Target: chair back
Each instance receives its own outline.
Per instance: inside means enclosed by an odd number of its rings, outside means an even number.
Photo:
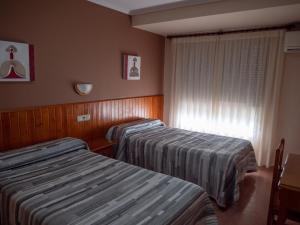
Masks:
[[[280,180],[281,173],[283,169],[282,161],[283,157],[285,142],[284,138],[283,140],[282,138],[280,144],[276,150],[275,157],[275,162],[273,170],[273,174],[271,190],[269,206],[268,220],[267,225],[272,225],[273,221],[273,211],[276,200],[276,194],[278,191],[278,184]]]
[[[272,187],[277,187],[278,190],[278,185],[283,167],[282,163],[284,150],[285,142],[284,138],[283,140],[282,138],[279,146],[276,150],[275,158],[275,162],[273,170],[273,174]]]

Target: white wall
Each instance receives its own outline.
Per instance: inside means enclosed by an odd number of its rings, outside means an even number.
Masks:
[[[291,54],[286,54],[285,62],[284,67],[283,81],[281,91],[281,95],[279,109],[279,115],[277,137],[279,143],[280,138],[283,137],[286,139],[286,153],[290,152],[294,152],[300,155],[300,53],[295,53]]]

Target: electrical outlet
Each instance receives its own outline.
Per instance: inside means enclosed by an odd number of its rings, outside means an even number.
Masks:
[[[77,122],[81,122],[90,120],[90,114],[85,114],[87,115],[81,115],[77,116]]]

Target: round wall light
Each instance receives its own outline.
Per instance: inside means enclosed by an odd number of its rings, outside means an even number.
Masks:
[[[75,90],[78,94],[84,96],[82,95],[87,95],[92,91],[93,85],[94,84],[88,83],[78,83],[76,84],[75,85]]]

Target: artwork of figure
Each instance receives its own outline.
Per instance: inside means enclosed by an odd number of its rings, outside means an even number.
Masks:
[[[124,62],[123,63],[123,78],[127,80],[140,80],[140,73],[141,61],[141,57],[132,55],[127,55],[126,53],[123,57]]]
[[[26,74],[25,67],[18,61],[14,59],[14,53],[17,52],[17,48],[15,46],[11,45],[5,50],[9,53],[9,60],[6,61],[2,63],[2,64],[0,67],[0,72],[1,78],[6,79],[12,78],[10,79],[19,78],[24,78]]]
[[[130,71],[130,75],[128,76],[133,77],[138,77],[139,75],[139,70],[136,66],[137,58],[135,57],[134,56],[133,61],[134,65],[131,67]]]
[[[31,71],[32,67],[30,64],[30,49],[29,44],[0,41],[0,81],[28,81],[32,80],[33,71]]]

